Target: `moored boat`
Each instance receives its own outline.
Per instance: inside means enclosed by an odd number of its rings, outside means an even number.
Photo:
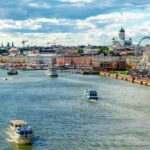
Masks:
[[[32,144],[33,133],[32,129],[26,121],[22,120],[12,120],[9,122],[10,126],[8,132],[8,133],[10,137],[15,143],[22,144]]]
[[[45,74],[52,77],[58,77],[58,74],[55,67],[51,66],[53,67],[49,67],[46,71]]]
[[[85,90],[83,94],[84,98],[88,99],[93,102],[93,101],[97,101],[98,100],[98,96],[96,91],[92,90]]]
[[[18,71],[14,68],[10,68],[7,73],[9,75],[17,75],[18,73]]]

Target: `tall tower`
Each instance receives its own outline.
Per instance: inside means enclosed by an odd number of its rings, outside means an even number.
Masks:
[[[121,41],[125,41],[125,30],[121,27],[120,31],[119,32],[119,38]]]
[[[6,47],[9,48],[10,48],[10,43],[8,41]]]
[[[5,47],[3,45],[3,41],[1,44],[1,48]]]
[[[12,48],[14,48],[14,42],[12,42]]]

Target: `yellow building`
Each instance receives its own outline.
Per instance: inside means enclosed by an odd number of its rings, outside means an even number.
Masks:
[[[0,56],[0,62],[3,63],[8,63],[8,56]]]

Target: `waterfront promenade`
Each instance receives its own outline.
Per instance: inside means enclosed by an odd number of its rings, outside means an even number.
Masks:
[[[142,77],[144,78],[133,77],[129,75],[116,74],[108,72],[105,72],[101,71],[100,74],[100,76],[108,77],[115,78],[117,79],[126,81],[138,84],[148,86],[150,86],[150,80],[147,76],[147,78]]]
[[[114,78],[130,82],[142,85],[149,86],[150,86],[150,78],[146,77],[138,76],[127,75],[111,73],[112,72],[99,71],[88,69],[62,69],[64,70],[60,69],[57,69],[57,72],[63,74],[75,74],[90,75],[90,74],[103,76],[108,77]],[[44,70],[45,70],[49,67],[47,66],[40,66],[36,65],[38,66],[27,67],[28,65],[23,66],[25,67],[15,66],[15,68],[23,71]],[[2,64],[1,63],[0,68],[7,69],[9,68],[9,65],[7,64]]]

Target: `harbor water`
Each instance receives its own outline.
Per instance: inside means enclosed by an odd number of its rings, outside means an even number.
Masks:
[[[15,76],[8,76],[6,70],[0,70],[0,150],[150,150],[150,88],[148,87],[139,85],[124,81],[98,76],[89,76],[70,74],[60,74],[58,78],[51,78],[45,75],[45,71],[19,71],[19,74]],[[34,138],[33,145],[24,145],[20,146],[11,142],[6,133],[8,126],[8,122],[13,119],[23,119],[28,121],[31,125],[34,131]],[[82,97],[84,89],[92,89],[97,91],[100,98],[98,102],[92,103]],[[4,79],[7,76],[7,80]]]

